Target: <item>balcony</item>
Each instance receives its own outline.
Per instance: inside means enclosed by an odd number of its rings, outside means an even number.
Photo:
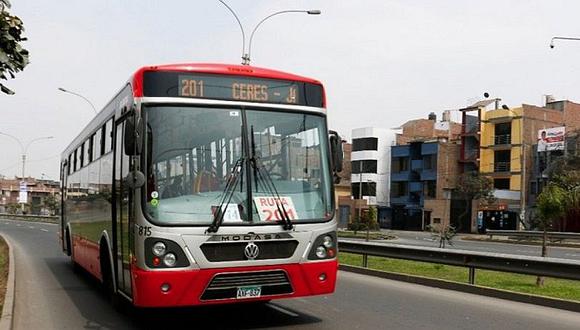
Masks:
[[[502,135],[495,135],[493,138],[493,144],[496,145],[507,145],[511,144],[511,134],[506,134]]]
[[[494,163],[494,171],[495,173],[506,172],[510,172],[511,170],[511,162],[498,162]]]
[[[520,200],[520,195],[521,197],[520,191],[516,191],[500,189],[496,189],[493,194],[495,198],[499,199],[508,200]]]
[[[411,170],[418,171],[422,169],[423,167],[423,160],[421,159],[417,160],[412,160],[411,163]]]
[[[391,204],[408,204],[409,200],[409,196],[405,195],[403,196],[391,196],[390,201]]]
[[[430,170],[423,170],[421,173],[420,179],[421,181],[432,180],[436,180],[437,178],[437,171],[432,169],[428,169]]]
[[[412,192],[422,192],[423,190],[423,183],[421,182],[410,182],[409,187],[409,191]]]
[[[391,175],[391,179],[393,182],[404,181],[409,181],[410,173],[409,171],[402,171],[400,172],[392,172]]]

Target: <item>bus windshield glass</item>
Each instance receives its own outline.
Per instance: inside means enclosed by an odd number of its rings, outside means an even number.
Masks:
[[[210,225],[214,219],[214,214],[220,207],[223,214],[222,226],[235,225],[278,224],[285,218],[296,223],[326,221],[330,219],[333,211],[327,130],[325,116],[277,109],[260,110],[254,109],[156,105],[145,107],[144,114],[147,125],[146,152],[147,191],[145,211],[151,221],[161,225]]]

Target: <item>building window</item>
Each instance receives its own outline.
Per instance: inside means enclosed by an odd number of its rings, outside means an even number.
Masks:
[[[507,144],[511,144],[511,122],[507,122],[509,123],[499,123],[495,125],[494,130],[495,135],[494,138],[494,144],[497,145]]]
[[[511,170],[511,150],[496,150],[494,153],[494,172],[510,172]]]
[[[369,173],[377,173],[377,160],[361,160],[357,161],[353,161],[351,162],[351,166],[352,174]],[[362,172],[361,169],[361,165],[362,167]]]
[[[359,138],[357,139],[353,139],[352,147],[352,151],[376,150],[378,150],[378,138]]]
[[[427,197],[434,198],[436,197],[436,181],[432,180],[428,181],[425,181],[424,186],[424,193]]]
[[[427,170],[431,170],[436,169],[436,155],[428,155],[423,157],[423,168]]]
[[[408,183],[406,182],[393,182],[392,185],[391,193],[391,197],[400,197],[408,195]]]
[[[494,187],[495,189],[508,190],[510,189],[510,179],[508,178],[504,178],[500,179],[496,178],[495,180],[494,178]]]
[[[407,157],[393,157],[392,162],[392,171],[393,173],[397,173],[407,171],[409,170],[409,158]]]
[[[362,196],[376,196],[376,183],[374,182],[363,182],[362,184]],[[360,188],[361,184],[359,183],[352,183],[351,186],[351,190],[352,196],[357,199],[360,195]]]

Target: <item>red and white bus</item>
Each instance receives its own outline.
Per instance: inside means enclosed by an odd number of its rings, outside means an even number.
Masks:
[[[335,288],[337,269],[337,245],[333,179],[341,167],[342,149],[338,135],[327,130],[324,88],[319,81],[278,71],[248,66],[216,64],[180,64],[144,67],[135,72],[126,85],[63,151],[61,163],[62,199],[61,240],[63,251],[70,256],[75,267],[81,267],[102,281],[114,302],[121,297],[140,307],[165,307],[266,300],[333,293]]]

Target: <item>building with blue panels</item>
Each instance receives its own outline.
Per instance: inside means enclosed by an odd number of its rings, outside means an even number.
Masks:
[[[453,221],[461,211],[457,206],[461,203],[454,203],[452,192],[455,187],[457,177],[460,172],[458,163],[459,145],[453,142],[448,142],[444,139],[426,141],[414,141],[404,145],[399,145],[391,147],[391,193],[392,229],[407,230],[423,230],[432,223],[438,223],[451,224],[457,227],[465,227],[464,231],[468,231],[472,228],[470,224],[459,225],[458,220]]]

